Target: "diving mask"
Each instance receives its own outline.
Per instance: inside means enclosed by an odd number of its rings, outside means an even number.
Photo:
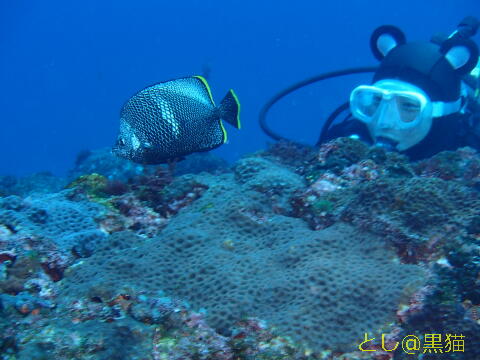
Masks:
[[[402,151],[408,149],[422,140],[429,133],[432,123],[432,118],[447,115],[458,111],[461,107],[461,99],[452,103],[438,102],[432,102],[427,94],[421,89],[411,84],[397,80],[386,79],[377,82],[373,86],[361,85],[353,90],[350,97],[350,108],[354,117],[366,124],[372,137],[376,143],[386,139],[395,144],[395,150]]]
[[[358,119],[366,123],[372,122],[382,109],[388,110],[397,115],[397,125],[401,127],[406,127],[414,125],[415,121],[425,114],[427,106],[429,102],[424,94],[412,91],[392,90],[387,89],[376,86],[371,86],[361,85],[354,89],[351,94],[350,101],[350,105],[353,115]]]

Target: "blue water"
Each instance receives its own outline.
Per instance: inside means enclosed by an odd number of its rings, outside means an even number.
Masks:
[[[242,130],[228,129],[230,142],[214,152],[232,161],[243,154],[264,148],[268,140],[261,132],[257,123],[257,115],[264,102],[277,91],[296,81],[316,74],[341,68],[377,64],[369,49],[369,36],[377,26],[388,23],[401,27],[409,39],[428,40],[433,33],[440,31],[450,33],[464,16],[480,14],[479,0],[419,1],[350,0],[326,1],[267,1],[235,0],[220,1],[194,0],[175,2],[160,1],[86,0],[80,2],[25,0],[3,0],[0,4],[0,174],[22,175],[45,170],[61,175],[71,168],[77,153],[83,149],[94,149],[112,145],[117,133],[119,109],[134,92],[154,83],[187,75],[201,74],[204,68],[210,68],[209,81],[216,99],[220,100],[230,87],[234,88],[242,103]],[[298,140],[313,143],[326,116],[347,97],[352,85],[369,80],[367,75],[332,81],[300,91],[274,108],[270,117],[275,129]]]

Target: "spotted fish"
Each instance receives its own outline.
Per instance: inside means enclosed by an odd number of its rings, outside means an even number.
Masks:
[[[155,84],[140,91],[128,100],[121,110],[119,135],[112,151],[119,156],[143,164],[158,164],[180,159],[189,154],[196,152],[207,151],[218,147],[227,141],[227,134],[222,122],[224,120],[238,129],[240,128],[240,104],[233,90],[229,90],[219,106],[215,105],[210,88],[206,80],[200,76],[193,76]]]

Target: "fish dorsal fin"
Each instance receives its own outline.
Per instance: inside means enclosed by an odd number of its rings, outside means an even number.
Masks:
[[[214,102],[211,90],[209,85],[207,81],[204,77],[197,75],[192,77],[198,81],[200,81],[204,89],[207,93],[212,105],[215,106],[215,102]]]
[[[199,76],[191,76],[193,77],[182,78],[164,82],[153,85],[154,88],[165,91],[171,94],[179,95],[187,97],[206,105],[211,106],[215,106],[210,88],[207,82],[203,77]]]

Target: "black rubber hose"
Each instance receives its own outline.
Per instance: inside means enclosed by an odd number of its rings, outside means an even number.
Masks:
[[[350,102],[346,102],[341,105],[333,112],[330,115],[327,119],[322,127],[319,138],[316,144],[316,146],[320,146],[325,140],[328,130],[334,121],[340,114],[348,109],[349,109]]]
[[[376,72],[377,67],[357,67],[348,69],[324,73],[301,81],[279,92],[266,103],[261,110],[259,116],[259,123],[261,128],[265,133],[267,135],[275,140],[291,140],[281,136],[270,129],[266,122],[266,117],[268,112],[273,105],[287,95],[297,90],[302,87],[309,85],[316,82],[336,77],[360,73]]]

